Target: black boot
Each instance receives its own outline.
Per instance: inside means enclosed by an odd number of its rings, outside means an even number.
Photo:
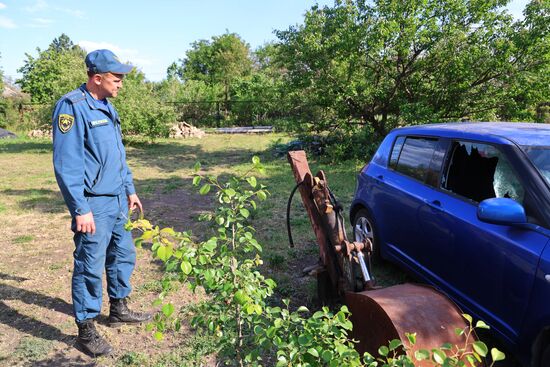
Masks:
[[[89,319],[82,322],[81,323],[77,322],[78,329],[78,333],[77,342],[84,350],[86,352],[94,356],[99,356],[108,354],[112,352],[112,348],[110,344],[102,337],[99,334],[95,327],[93,319]]]
[[[126,323],[139,323],[147,321],[151,319],[152,315],[149,313],[143,313],[131,311],[127,306],[126,298],[120,299],[116,299],[110,298],[110,305],[109,326],[116,327]]]

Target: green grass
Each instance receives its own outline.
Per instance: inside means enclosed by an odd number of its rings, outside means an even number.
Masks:
[[[36,361],[42,359],[47,356],[50,351],[52,347],[52,342],[48,340],[43,339],[34,337],[24,337],[20,342],[15,351],[14,356],[19,359],[24,359],[28,361]]]
[[[21,235],[23,236],[19,236],[13,239],[13,243],[18,244],[22,244],[30,242],[34,240],[34,236],[30,235]]]

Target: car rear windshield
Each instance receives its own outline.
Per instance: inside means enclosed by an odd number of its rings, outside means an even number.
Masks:
[[[550,147],[534,147],[526,146],[528,147],[523,147],[531,161],[543,176],[550,185]]]

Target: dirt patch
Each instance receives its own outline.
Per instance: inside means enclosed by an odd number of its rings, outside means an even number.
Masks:
[[[191,332],[186,328],[176,336],[167,334],[162,342],[155,341],[150,332],[146,331],[144,326],[124,326],[117,329],[109,328],[105,322],[108,311],[108,299],[104,296],[103,315],[98,318],[98,329],[113,346],[115,351],[110,356],[94,359],[75,348],[76,328],[72,314],[71,298],[72,254],[74,248],[69,216],[61,211],[45,213],[36,209],[4,217],[0,249],[0,366],[88,366],[149,365],[161,356],[168,354],[179,347],[181,343]],[[168,192],[156,191],[143,200],[148,220],[163,226],[171,226],[178,230],[192,230],[197,234],[202,225],[195,222],[197,215],[210,209],[212,200],[181,188]],[[159,310],[151,305],[156,298],[162,273],[161,264],[153,258],[148,249],[138,249],[136,269],[132,279],[134,290],[129,303],[132,308],[138,310]],[[178,307],[197,301],[197,296],[182,288],[170,300]],[[108,294],[104,283],[104,295]]]
[[[190,191],[182,189],[176,189],[169,192],[163,192],[160,190],[156,190],[153,195],[141,199],[144,209],[145,215],[149,220],[154,220],[157,225],[173,227],[176,231],[198,230],[202,225],[198,221],[198,216],[212,209],[212,198],[199,195],[196,190]]]

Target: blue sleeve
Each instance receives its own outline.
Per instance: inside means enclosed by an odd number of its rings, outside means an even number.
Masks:
[[[126,195],[131,195],[136,193],[136,191],[133,182],[133,176],[129,167],[128,168],[127,162],[123,162],[125,163],[127,173],[124,184]]]
[[[62,194],[72,216],[88,214],[91,210],[84,195],[85,158],[84,151],[84,139],[85,129],[84,122],[75,115],[74,107],[70,101],[66,100],[60,100],[55,107],[52,120],[53,126],[53,161],[55,176]]]

